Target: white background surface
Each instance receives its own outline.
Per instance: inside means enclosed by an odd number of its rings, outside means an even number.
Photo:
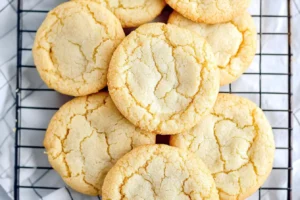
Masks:
[[[16,61],[17,16],[16,12],[17,6],[16,0],[0,0],[0,199],[6,200],[6,198],[12,197],[13,191],[14,144],[16,69]],[[299,27],[300,21],[300,0],[293,0],[292,5],[292,33],[293,71],[293,122],[294,126],[293,137],[293,182],[293,195],[296,200],[300,200],[300,72],[300,31]],[[20,184],[27,186],[40,186],[61,187],[60,190],[20,189],[21,200],[33,200],[42,198],[46,200],[59,200],[78,199],[99,199],[85,197],[65,187],[58,175],[53,170],[21,170],[20,177]],[[40,106],[57,107],[71,98],[52,92],[22,92],[22,106]],[[22,110],[21,124],[26,127],[46,128],[49,120],[55,111]],[[262,53],[287,53],[287,35],[262,35]],[[21,165],[28,166],[49,166],[46,157],[43,153],[43,149],[23,149],[21,155]],[[287,92],[287,76],[262,76],[262,90],[266,92]],[[287,73],[287,57],[273,57],[263,56],[261,72]],[[287,15],[287,0],[262,0],[262,14],[267,15]],[[232,91],[259,91],[259,75],[243,75],[232,87]],[[262,18],[262,32],[287,32],[287,23],[286,18]],[[22,88],[46,88],[40,79],[35,69],[22,69]],[[263,109],[287,109],[287,96],[264,95],[261,104]],[[287,187],[287,172],[283,170],[274,170],[263,187]],[[24,0],[23,9],[49,9],[59,4],[62,0]],[[21,144],[41,146],[44,132],[22,131]],[[39,26],[45,15],[37,14],[23,14],[23,29],[33,30]],[[279,127],[287,127],[287,114],[280,112],[265,112],[272,126]],[[262,199],[269,200],[286,199],[286,190],[280,191],[262,191]],[[275,129],[274,134],[277,147],[287,147],[287,131]],[[287,167],[287,150],[276,150],[275,167]],[[31,48],[35,33],[23,33],[23,48]],[[250,10],[250,14],[259,15],[260,8],[259,0],[253,0]],[[33,65],[31,51],[23,53],[22,64]],[[257,56],[247,72],[259,72],[259,57]],[[243,95],[259,104],[259,95]],[[259,18],[254,18],[259,31]],[[250,199],[258,199],[257,193]],[[227,91],[228,87],[221,89]],[[8,194],[5,198],[4,192]]]

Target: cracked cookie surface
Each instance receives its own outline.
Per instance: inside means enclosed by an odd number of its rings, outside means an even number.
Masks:
[[[119,160],[109,172],[105,179],[102,190],[102,200],[109,200],[111,199],[116,200],[130,200],[143,200],[163,200],[167,199],[190,200],[198,199],[213,200],[219,199],[213,178],[212,177],[210,172],[201,160],[191,153],[177,148],[164,145],[146,145],[137,148],[127,154]]]
[[[251,0],[166,0],[167,4],[169,4],[172,8],[185,17],[195,22],[202,22],[206,24],[213,24],[226,22],[230,21],[235,17],[247,11],[246,10],[249,6]]]
[[[141,25],[151,21],[161,13],[166,4],[164,0],[150,0],[152,1],[146,0],[88,0],[91,1],[96,2],[105,7],[115,14],[115,16],[119,19],[121,23],[124,28],[137,27]],[[73,0],[76,1],[88,1],[86,0]]]
[[[249,13],[246,12],[230,21],[230,22],[211,25],[202,23],[197,23],[190,20],[184,17],[178,13],[174,11],[170,16],[168,22],[169,23],[194,31],[206,39],[211,46],[215,56],[217,64],[220,70],[220,84],[225,85],[230,83],[234,81],[244,73],[250,65],[254,58],[256,51],[256,30],[254,22]]]
[[[85,97],[79,97],[74,99],[62,106],[52,119],[49,125],[45,136],[44,143],[50,164],[61,176],[68,185],[79,192],[90,195],[101,195],[101,189],[103,181],[107,173],[117,160],[135,147],[146,144],[155,144],[155,134],[147,133],[135,127],[126,119],[122,116],[115,106],[107,93],[103,92]]]
[[[97,92],[106,86],[107,82],[107,69],[113,52],[117,46],[125,36],[123,29],[119,21],[110,11],[96,3],[90,2],[68,2],[60,5],[49,12],[46,18],[38,30],[36,36],[33,48],[33,55],[35,64],[40,75],[44,82],[50,87],[64,94],[75,96],[81,96]]]
[[[172,145],[192,152],[198,155],[207,166],[212,173],[221,199],[245,199],[256,191],[266,180],[272,169],[275,147],[272,129],[262,110],[256,106],[253,102],[244,98],[229,94],[219,94],[216,104],[210,114],[203,118],[201,122],[189,131],[175,136],[171,136],[170,143]]]
[[[163,134],[175,134],[191,128],[198,123],[202,116],[208,113],[215,103],[219,89],[219,71],[214,60],[214,56],[208,43],[194,32],[173,25],[160,23],[152,23],[141,26],[125,38],[114,53],[109,67],[108,76],[108,87],[111,97],[122,114],[134,124],[142,129],[153,132]]]

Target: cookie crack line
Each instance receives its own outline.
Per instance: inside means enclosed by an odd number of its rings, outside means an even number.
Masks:
[[[51,12],[50,15],[52,15],[56,17],[62,26],[64,26],[63,20],[66,18],[60,18],[57,13],[53,12]],[[52,27],[50,27],[49,29],[51,32],[52,28]]]
[[[91,71],[87,71],[87,67],[89,63],[92,63],[91,62],[87,57],[82,49],[82,45],[79,44],[71,41],[72,40],[68,40],[68,42],[69,42],[75,46],[77,46],[83,58],[85,59],[86,63],[84,66],[85,68],[83,73],[82,72],[82,77],[86,84],[86,80],[84,80],[83,74],[87,73],[90,73],[96,70],[105,70],[97,67],[94,67],[96,68],[89,70]],[[96,62],[96,55],[98,52],[98,48],[102,46],[102,45],[108,41],[111,41],[111,39],[107,38],[103,40],[102,40],[99,45],[95,46],[94,50],[93,51],[92,57],[93,62],[92,64],[95,64]],[[75,77],[74,79],[76,79]]]
[[[103,39],[105,40],[101,41],[99,45],[98,45],[94,48],[92,56],[94,63],[96,63],[96,55],[98,52],[99,47],[100,47],[105,43],[108,41],[112,41],[111,40],[110,38],[106,38],[108,39]]]
[[[224,165],[226,165],[226,161],[223,157],[222,151],[221,150],[221,146],[222,146],[218,137],[217,138],[216,129],[216,124],[215,122],[213,133],[215,140],[218,146],[218,150],[220,155],[220,158],[222,162],[222,168],[224,172],[224,167],[225,169]]]
[[[202,191],[199,192],[200,196],[203,196],[205,198],[210,198],[212,193],[213,193],[214,186],[212,184],[209,189],[209,191],[210,191],[208,196],[205,195],[205,193],[204,195]],[[181,154],[180,151],[179,154],[178,154],[180,158],[181,158],[185,165],[187,165],[187,161],[188,163],[189,161],[185,159],[184,158]],[[207,175],[212,175],[209,173],[207,173],[202,170],[201,171],[201,172]],[[195,191],[191,191],[191,193],[187,196],[190,197],[194,192],[195,194]],[[188,179],[192,177],[189,173],[188,175]],[[198,184],[202,185],[199,182],[194,179],[194,182],[195,180]],[[182,170],[184,170],[184,167],[181,166]]]
[[[122,199],[126,198],[126,193],[125,195],[122,188],[127,184],[128,180],[136,174],[138,174],[138,171],[142,169],[147,169],[147,167],[149,164],[154,158],[155,154],[157,154],[159,150],[160,149],[156,148],[155,152],[153,152],[148,160],[146,160],[146,162],[136,170],[130,174],[130,175],[126,177],[125,175],[123,178],[123,182],[118,186],[119,188],[119,192],[121,196],[121,200]]]
[[[109,37],[110,35],[109,33],[109,29],[107,25],[103,23],[96,19],[95,14],[90,8],[88,4],[85,5],[85,6],[88,11],[93,19],[94,19],[95,23],[105,28],[106,35]]]
[[[89,62],[89,61],[86,56],[84,52],[82,50],[82,46],[69,40],[67,41],[69,42],[75,46],[78,47],[80,53],[85,60],[84,69],[84,71],[81,75],[82,79],[85,85],[87,82],[84,77],[84,74],[87,70],[87,66]]]
[[[180,193],[184,193],[186,197],[187,196],[189,199],[190,200],[192,200],[191,194],[185,192],[184,187],[185,189],[186,180],[187,182],[190,178],[190,174],[189,177],[186,178],[183,182],[182,187],[182,191],[181,189]]]
[[[101,189],[99,189],[93,184],[87,181],[85,175],[86,177],[86,173],[84,169],[85,163],[85,159],[86,161],[84,154],[83,155],[82,145],[86,139],[91,138],[94,133],[94,131],[91,131],[93,132],[89,135],[83,138],[80,142],[80,147],[79,149],[81,156],[83,160],[83,167],[81,171],[81,173],[83,176],[83,180],[84,182],[95,190],[97,191],[98,194],[100,190]]]
[[[161,76],[159,81],[157,83],[154,89],[154,94],[157,89],[159,85],[165,76],[166,75],[162,72],[160,70],[157,64],[154,54],[152,44],[150,44],[150,48],[152,57],[154,63],[154,67],[155,67],[157,71],[160,75]]]
[[[232,119],[230,118],[228,118],[223,115],[219,113],[212,113],[210,114],[216,117],[221,118],[221,120],[219,120],[215,123],[217,123],[221,121],[229,121],[235,124],[237,128],[242,129],[244,129],[250,127],[254,127],[254,124],[251,124],[243,126],[242,127]]]
[[[254,142],[255,143],[259,135],[259,128],[256,122],[255,115],[256,110],[254,109],[251,113],[252,117],[252,121],[253,119],[252,123],[254,127],[256,135],[255,133],[255,135],[253,139],[253,143],[250,144],[250,146],[248,150],[247,155],[249,155],[249,151],[251,150],[253,144]],[[259,174],[257,168],[255,164],[252,160],[252,158],[251,160],[252,156],[251,154],[249,161],[250,162],[252,163],[254,171],[257,176],[256,178],[256,182],[258,182],[258,178]]]
[[[218,173],[222,173],[222,172],[226,173],[231,173],[229,172],[237,171],[251,162],[251,155],[249,158],[249,151],[251,150],[252,146],[255,141],[254,139],[252,141],[249,141],[244,138],[238,137],[233,137],[235,138],[239,138],[244,140],[248,142],[249,143],[249,147],[247,151],[248,158],[247,159],[248,162],[243,165],[237,169],[233,170],[226,170],[224,169],[224,165],[226,165],[226,161],[223,157],[222,151],[220,149],[222,146],[218,137],[217,136],[215,126],[222,121],[230,121],[236,125],[236,127],[243,130],[245,128],[251,127],[255,127],[256,123],[254,118],[255,118],[254,114],[255,110],[254,108],[253,111],[250,112],[252,117],[253,121],[251,125],[245,125],[244,127],[240,127],[236,122],[231,119],[225,117],[225,116],[215,113],[211,113],[212,115],[217,117],[220,118],[222,118],[215,122],[214,127],[214,136],[217,143],[220,155],[220,158],[223,163],[223,171],[221,172],[217,172]],[[255,136],[254,138],[258,135],[258,130],[254,128],[255,130]],[[245,159],[244,157],[243,159]],[[253,167],[255,167],[254,165]]]

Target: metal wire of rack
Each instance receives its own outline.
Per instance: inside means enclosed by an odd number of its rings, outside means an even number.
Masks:
[[[256,55],[259,65],[258,72],[248,72],[243,75],[253,76],[258,76],[258,91],[234,91],[231,84],[225,92],[243,95],[258,95],[258,105],[262,108],[262,98],[266,95],[284,96],[287,100],[287,109],[262,109],[266,112],[286,114],[287,118],[287,126],[272,126],[273,130],[283,131],[287,140],[287,146],[277,146],[275,151],[286,151],[287,162],[287,166],[281,167],[273,167],[273,171],[281,171],[286,173],[286,187],[261,187],[258,192],[258,199],[263,199],[262,191],[282,191],[286,192],[286,199],[292,199],[292,113],[292,82],[291,78],[292,74],[291,58],[292,60],[291,43],[291,1],[287,0],[287,15],[270,15],[263,14],[262,9],[264,0],[259,0],[260,5],[259,14],[251,16],[259,21],[259,30],[258,35],[259,43],[258,47],[259,51]],[[21,164],[20,160],[22,157],[25,149],[34,149],[43,151],[44,149],[41,143],[39,145],[30,143],[25,145],[22,142],[23,135],[28,133],[41,134],[46,131],[46,127],[29,127],[21,123],[22,113],[26,111],[27,112],[34,113],[37,109],[41,112],[51,111],[55,112],[59,107],[43,106],[26,106],[23,102],[23,96],[34,92],[40,95],[47,93],[51,93],[52,96],[55,93],[52,89],[27,86],[23,84],[22,76],[24,72],[24,69],[31,69],[35,70],[35,66],[30,64],[23,64],[23,52],[31,53],[31,48],[24,47],[23,42],[24,33],[35,33],[37,29],[29,29],[25,28],[23,18],[24,15],[29,13],[46,14],[48,10],[34,10],[23,9],[23,0],[18,0],[17,11],[17,62],[16,105],[16,120],[15,124],[16,128],[15,143],[15,166],[14,170],[15,174],[14,181],[14,199],[16,200],[23,199],[19,191],[25,189],[40,190],[52,191],[60,188],[49,186],[50,185],[37,186],[33,184],[29,185],[22,185],[20,181],[20,175],[22,171],[27,169],[44,170],[48,172],[53,169],[49,166],[34,166]],[[262,41],[264,35],[281,35],[287,37],[286,47],[288,51],[285,53],[274,53],[262,52]],[[271,76],[274,78],[281,77],[285,77],[287,82],[287,90],[282,92],[272,91],[263,91],[262,82],[264,76]],[[264,72],[262,69],[264,64],[263,59],[267,57],[285,57],[287,60],[285,72]],[[286,19],[287,31],[285,32],[263,32],[262,21],[267,18],[280,19]]]

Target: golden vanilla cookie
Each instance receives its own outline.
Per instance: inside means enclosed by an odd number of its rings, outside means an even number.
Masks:
[[[177,12],[173,12],[170,16],[168,22],[169,23],[194,31],[206,39],[211,46],[215,56],[217,64],[220,70],[220,84],[225,85],[231,83],[240,77],[247,69],[250,65],[254,58],[256,51],[256,30],[254,22],[249,13],[246,12],[229,22],[216,24],[212,25],[201,23],[197,23],[185,18]]]
[[[219,94],[218,98],[214,107],[210,114],[203,118],[201,122],[190,130],[179,135],[171,136],[170,143],[172,145],[192,152],[198,155],[207,166],[212,173],[221,199],[227,200],[238,199],[245,199],[251,195],[262,185],[269,175],[271,171],[274,158],[275,147],[272,129],[262,110],[256,106],[253,102],[244,98],[229,94]]]
[[[75,1],[91,1],[99,3],[100,5],[105,7],[115,14],[115,16],[119,19],[121,23],[124,28],[137,27],[141,25],[151,21],[159,15],[162,11],[166,4],[164,0],[150,0],[152,1],[146,0],[121,0],[117,1],[113,0],[72,0]]]
[[[80,96],[95,93],[106,86],[107,82],[107,69],[114,50],[125,36],[123,29],[119,21],[110,11],[96,3],[90,2],[68,2],[60,5],[49,12],[46,18],[38,30],[36,36],[33,48],[33,55],[35,64],[42,79],[49,87],[54,89],[61,93],[73,96]]]
[[[106,92],[103,92],[84,97],[78,97],[74,99],[62,106],[52,119],[49,125],[45,136],[44,143],[50,164],[59,173],[62,178],[70,187],[79,192],[90,195],[96,195],[101,194],[101,188],[105,177],[107,173],[117,160],[135,147],[146,144],[155,144],[155,135],[150,133],[145,132],[135,127],[126,119],[121,115]]]
[[[175,134],[191,128],[198,123],[203,115],[208,114],[215,102],[219,89],[219,71],[214,60],[214,56],[208,43],[194,32],[173,25],[160,23],[152,23],[141,26],[125,38],[114,53],[109,67],[108,78],[108,87],[111,97],[122,114],[134,124],[142,129],[153,132],[163,134]]]
[[[210,200],[217,200],[219,199],[213,178],[212,177],[210,172],[201,160],[191,153],[177,148],[164,145],[144,145],[133,150],[120,159],[108,173],[105,179],[102,190],[102,199],[105,200],[128,199],[133,200],[133,199],[162,200],[172,199],[189,200],[203,199]]]
[[[167,4],[169,4],[172,8],[185,17],[195,22],[202,22],[206,24],[213,24],[226,22],[230,21],[237,16],[245,12],[249,5],[251,0],[196,0],[192,1],[178,0],[166,0]]]

